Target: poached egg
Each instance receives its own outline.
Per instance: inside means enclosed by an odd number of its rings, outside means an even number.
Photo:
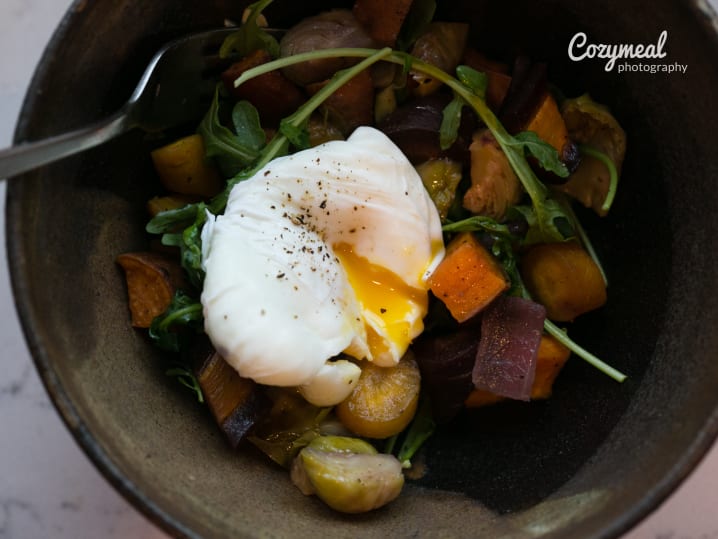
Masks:
[[[360,127],[345,141],[332,141],[270,162],[249,179],[233,186],[224,215],[209,216],[202,233],[203,265],[206,275],[201,297],[207,334],[218,352],[242,376],[266,385],[299,387],[306,400],[320,406],[331,406],[345,399],[359,379],[360,369],[356,362],[336,358],[342,354],[384,366],[395,365],[422,329],[428,302],[427,279],[444,255],[440,218],[413,165],[386,135],[371,127]]]

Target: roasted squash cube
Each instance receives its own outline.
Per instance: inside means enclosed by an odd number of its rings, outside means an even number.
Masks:
[[[527,288],[536,300],[545,306],[548,318],[557,321],[571,321],[582,314],[600,307],[606,302],[606,286],[601,271],[587,252],[576,242],[538,244],[529,249],[522,258],[520,265],[521,274]]]
[[[442,301],[455,319],[460,322],[464,322],[479,312],[510,286],[504,271],[496,259],[478,240],[472,233],[466,232],[457,235],[449,244],[444,258],[429,279],[430,289],[435,296]]]

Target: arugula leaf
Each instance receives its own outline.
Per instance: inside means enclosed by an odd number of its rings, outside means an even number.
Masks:
[[[561,161],[558,151],[552,146],[540,138],[537,133],[530,131],[524,131],[513,136],[513,144],[518,147],[523,147],[524,150],[535,158],[540,166],[545,170],[553,173],[561,178],[565,178],[569,176],[569,171],[565,164]]]
[[[302,125],[294,125],[287,119],[283,119],[280,123],[279,130],[289,141],[293,146],[299,150],[307,149],[310,145],[309,134],[306,126],[306,122]]]
[[[246,21],[239,27],[237,31],[229,35],[225,40],[220,49],[220,57],[225,58],[235,53],[240,56],[244,56],[256,50],[265,50],[273,57],[279,57],[279,45],[276,39],[257,24],[257,20],[262,11],[274,0],[261,0],[252,4],[248,7],[250,13]]]
[[[197,334],[203,332],[203,317],[201,304],[181,290],[177,290],[170,305],[164,313],[153,320],[149,329],[149,337],[159,348],[173,352],[181,352],[188,344],[188,336],[186,331],[182,331],[182,328],[188,329],[192,332]]]
[[[237,144],[241,147],[252,150],[257,153],[265,146],[266,134],[262,128],[260,118],[257,110],[250,102],[243,100],[236,103],[232,112],[232,120],[236,136]]]
[[[442,232],[447,233],[484,231],[500,235],[512,235],[507,224],[499,223],[491,217],[480,215],[475,215],[462,220],[444,224],[442,227]]]
[[[227,176],[232,176],[256,160],[264,143],[264,133],[261,127],[257,111],[249,102],[241,101],[234,106],[232,113],[232,118],[236,130],[236,134],[220,121],[220,103],[218,86],[212,103],[207,113],[200,124],[198,130],[203,139],[207,156],[216,158],[222,172]]]
[[[146,231],[151,234],[164,234],[179,230],[191,225],[197,219],[198,203],[192,203],[180,208],[160,212],[147,223],[146,227]]]
[[[397,41],[397,48],[406,52],[426,30],[428,26],[432,21],[437,7],[435,0],[414,0],[401,28]]]
[[[434,432],[436,426],[431,413],[431,407],[428,398],[422,395],[419,406],[414,418],[407,431],[406,436],[397,455],[397,459],[401,462],[403,468],[411,468],[411,460],[416,453],[426,441]]]
[[[456,69],[457,77],[460,83],[464,85],[468,88],[478,97],[483,100],[485,98],[488,85],[488,76],[484,73],[476,70],[465,65],[459,65]]]
[[[203,403],[205,399],[200,385],[194,373],[184,365],[178,363],[177,365],[166,370],[165,374],[176,379],[179,383],[192,391],[195,395],[199,403]]]
[[[623,382],[628,376],[607,364],[583,348],[574,341],[568,337],[567,333],[549,320],[545,320],[544,325],[545,331],[551,335],[559,342],[600,371],[619,382]]]
[[[201,237],[202,228],[207,219],[206,206],[203,202],[195,204],[196,213],[194,222],[180,232],[172,233],[165,233],[162,237],[162,245],[178,247],[180,250],[180,256],[181,264],[187,275],[191,284],[201,291],[204,274],[201,263],[202,250]]]
[[[191,283],[199,290],[201,290],[204,277],[204,271],[202,268],[202,251],[201,234],[203,226],[206,221],[207,217],[204,204],[201,204],[198,209],[196,220],[192,225],[185,229],[182,235],[181,258],[181,262],[183,267],[187,273]]]
[[[451,102],[446,106],[442,112],[442,120],[439,133],[440,143],[441,150],[446,150],[452,146],[458,137],[458,132],[461,122],[462,110],[465,103],[464,99],[455,95]]]
[[[519,205],[511,207],[507,215],[510,219],[512,215],[520,214],[529,226],[523,241],[523,245],[529,245],[546,242],[546,230],[550,229],[554,236],[552,241],[564,241],[576,238],[577,234],[574,218],[559,201],[554,198],[547,198],[542,205],[542,214],[543,222],[539,220],[535,207]]]

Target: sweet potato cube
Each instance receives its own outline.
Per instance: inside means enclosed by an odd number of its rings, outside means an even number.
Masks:
[[[545,399],[550,397],[552,393],[553,384],[560,371],[570,356],[570,350],[559,342],[552,336],[544,334],[541,339],[538,351],[537,361],[534,380],[531,393],[531,399]]]
[[[263,125],[270,125],[275,126],[286,116],[294,112],[306,99],[300,88],[282,74],[280,70],[274,70],[249,80],[235,88],[234,81],[247,70],[271,61],[273,57],[266,51],[260,49],[249,54],[228,68],[221,76],[223,82],[228,91],[238,100],[248,100],[257,110]]]
[[[172,259],[158,253],[146,252],[133,252],[119,255],[115,261],[124,269],[127,284],[132,327],[145,328],[150,327],[152,320],[166,311],[170,304],[177,288],[181,287],[184,281],[181,267]]]
[[[431,292],[444,303],[454,318],[460,322],[464,322],[479,312],[509,287],[509,282],[500,264],[472,233],[465,232],[457,235],[449,244],[444,258],[429,279],[429,284]]]
[[[498,112],[508,92],[512,80],[506,65],[490,59],[481,53],[470,47],[468,47],[464,52],[462,63],[487,75],[486,101],[490,108],[496,112]]]
[[[411,7],[413,0],[356,0],[353,9],[354,16],[365,29],[370,36],[381,46],[394,46],[403,23]]]
[[[200,135],[194,134],[157,149],[150,154],[161,182],[168,191],[185,195],[195,195],[203,197],[211,197],[217,194],[222,188],[222,181],[216,168],[206,158],[203,139]]]
[[[571,321],[582,314],[600,307],[606,302],[606,286],[599,268],[587,252],[577,242],[565,242],[535,245],[526,252],[522,258],[520,268],[525,285],[536,300],[545,306],[548,318],[557,321]]]
[[[374,112],[374,89],[371,75],[369,70],[363,70],[335,91],[323,104],[321,108],[327,115],[332,125],[336,126],[346,137],[358,127],[362,125],[369,125],[373,122]],[[307,88],[308,93],[313,94],[317,92],[330,81],[326,81],[310,84]]]
[[[478,389],[474,388],[469,395],[464,403],[467,408],[477,408],[493,404],[507,400],[507,398],[483,389]]]
[[[568,131],[565,122],[556,102],[552,95],[547,91],[540,103],[539,107],[524,129],[526,131],[532,131],[538,134],[538,136],[556,149],[562,158],[564,149],[570,142]]]

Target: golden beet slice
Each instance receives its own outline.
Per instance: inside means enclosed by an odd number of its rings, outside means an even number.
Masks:
[[[414,417],[417,407],[420,385],[420,372],[412,353],[408,352],[395,367],[380,367],[372,363],[367,363],[362,366],[362,373],[356,387],[349,397],[336,407],[336,415],[346,427],[357,435],[372,438],[387,438],[402,431]]]
[[[161,254],[150,252],[132,252],[119,255],[115,261],[124,269],[127,284],[132,326],[142,328],[148,328],[154,318],[164,313],[169,306],[177,288],[181,288],[184,282],[182,270],[178,263],[172,259]]]
[[[221,191],[223,184],[218,171],[215,167],[207,158],[203,138],[198,134],[194,134],[175,141],[153,151],[151,157],[161,183],[169,192],[187,195],[195,195],[201,197],[212,197]]]

